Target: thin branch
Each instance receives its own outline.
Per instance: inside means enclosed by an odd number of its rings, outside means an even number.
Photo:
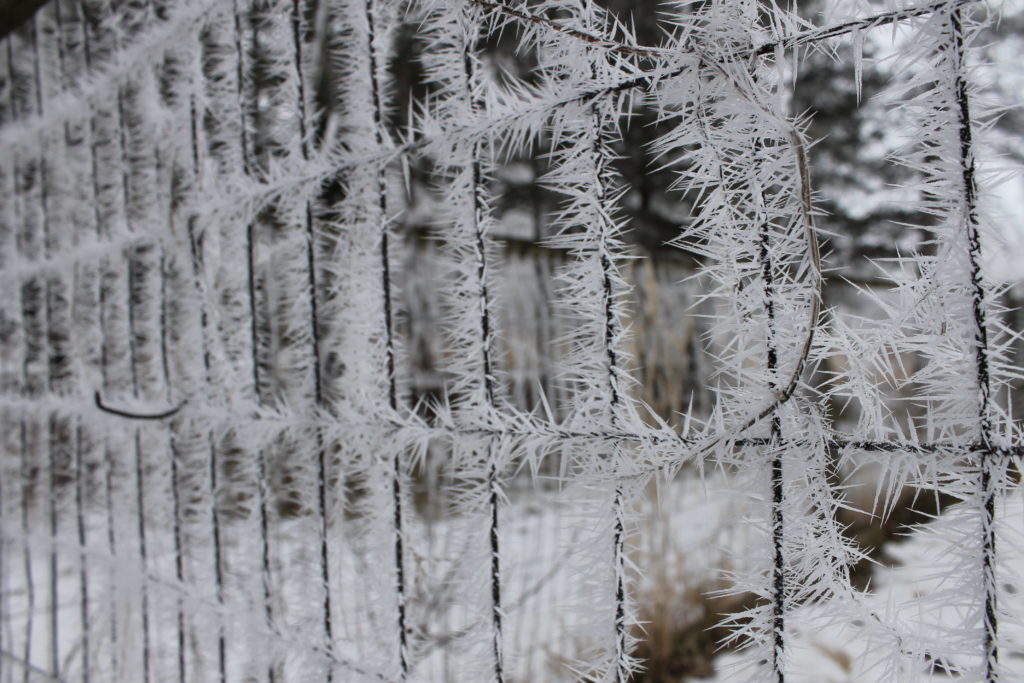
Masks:
[[[791,398],[797,387],[807,363],[814,338],[822,299],[823,280],[820,248],[817,236],[817,230],[813,219],[812,188],[805,146],[800,133],[794,124],[769,110],[752,91],[752,87],[739,82],[734,74],[725,70],[722,65],[702,52],[697,52],[704,64],[718,71],[721,76],[731,83],[739,94],[750,103],[760,109],[767,117],[788,129],[788,139],[795,153],[799,185],[800,211],[807,247],[812,293],[806,334],[793,371],[781,392],[773,385],[774,400],[734,430],[734,434],[741,434],[774,412]],[[710,443],[702,450],[702,456],[728,437],[724,435]]]

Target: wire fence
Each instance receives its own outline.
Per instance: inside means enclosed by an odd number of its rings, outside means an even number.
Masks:
[[[672,8],[673,34],[662,47],[649,47],[593,2],[445,2],[412,6],[395,0],[52,1],[5,39],[0,98],[0,280],[2,462],[0,466],[0,680],[630,680],[644,664],[632,655],[643,632],[633,590],[648,568],[633,561],[641,508],[659,481],[703,469],[731,472],[749,487],[749,535],[729,588],[756,596],[746,610],[723,616],[750,665],[739,678],[785,680],[792,612],[805,604],[833,604],[891,653],[893,679],[911,663],[935,670],[936,637],[923,601],[919,620],[871,611],[850,584],[849,568],[863,557],[836,520],[844,499],[833,475],[843,467],[881,464],[877,511],[890,510],[903,487],[954,497],[975,512],[947,569],[962,616],[942,645],[963,658],[962,674],[996,681],[1020,619],[999,602],[1006,589],[996,544],[1002,500],[1016,487],[1015,459],[1024,452],[1010,402],[1013,332],[1002,324],[1001,289],[983,274],[984,195],[978,193],[978,138],[988,120],[973,97],[971,42],[989,19],[979,3],[955,0],[842,16],[813,27],[780,6],[715,2]],[[854,323],[821,304],[829,259],[821,254],[803,120],[785,112],[787,84],[798,79],[801,54],[892,29],[897,64],[888,95],[907,133],[899,162],[912,169],[929,239],[917,253],[893,260],[877,320]],[[640,107],[654,111],[666,131],[651,147],[700,202],[673,245],[695,255],[700,280],[690,299],[710,366],[709,406],[666,421],[638,399],[636,276],[623,209],[630,182],[615,169],[624,127]],[[542,253],[520,258],[498,210],[514,159],[542,158],[541,184],[561,201],[538,216],[524,241]],[[394,109],[403,74],[394,55],[411,30],[418,43],[421,93],[407,112]],[[486,43],[508,33],[538,61],[528,78],[503,73]],[[882,395],[895,382],[926,409],[908,427]],[[857,425],[841,433],[828,413],[829,400],[857,404]]]

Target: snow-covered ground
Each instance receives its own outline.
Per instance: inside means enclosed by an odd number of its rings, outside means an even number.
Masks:
[[[963,566],[960,550],[971,543],[970,534],[978,532],[978,512],[962,504],[949,508],[940,518],[886,547],[889,564],[876,567],[870,590],[857,596],[854,605],[847,601],[797,607],[787,616],[787,679],[804,683],[838,683],[890,681],[976,680],[981,660],[980,561]],[[1017,491],[1002,504],[998,514],[998,555],[1000,670],[1004,680],[1024,680],[1024,598],[1020,573],[1024,567],[1024,500]],[[716,659],[716,676],[699,680],[721,682],[750,680],[750,660],[741,652],[725,652]]]

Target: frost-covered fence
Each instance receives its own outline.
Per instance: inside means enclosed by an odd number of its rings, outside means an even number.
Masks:
[[[625,26],[591,2],[308,0],[54,0],[5,40],[0,103],[2,414],[0,590],[0,680],[627,680],[640,664],[630,655],[643,632],[631,595],[647,568],[631,560],[640,504],[682,472],[723,472],[747,498],[749,541],[731,562],[728,589],[755,596],[746,611],[724,616],[747,655],[740,679],[785,679],[794,610],[827,602],[829,618],[856,624],[857,636],[885,653],[879,679],[908,678],[952,657],[972,678],[995,680],[1006,663],[1000,648],[1020,647],[1020,618],[1002,602],[1013,568],[999,561],[1002,501],[1015,487],[1020,428],[1009,418],[1010,335],[1000,322],[999,287],[985,279],[982,235],[988,227],[976,160],[987,117],[974,93],[972,45],[987,8],[965,0],[879,8],[840,3],[816,26],[777,5],[730,1],[664,6],[672,32],[659,47],[640,45]],[[916,185],[907,191],[930,218],[919,250],[884,265],[891,291],[873,294],[876,317],[852,319],[820,305],[830,264],[819,243],[804,121],[786,111],[787,89],[798,80],[801,54],[890,30],[896,71],[887,96]],[[696,203],[696,215],[673,243],[697,256],[715,405],[667,423],[643,405],[631,377],[629,248],[621,208],[629,187],[614,168],[621,132],[638,108],[653,109],[667,129],[654,148]],[[845,498],[834,473],[874,463],[882,473],[874,499],[883,513],[906,487],[960,501],[964,513],[938,530],[952,539],[944,590],[880,612],[850,586],[848,569],[862,557],[836,520]],[[564,201],[538,223],[554,279],[499,248],[496,208],[508,159],[544,154],[542,183]],[[422,41],[420,94],[408,111],[393,111],[395,35],[402,30]],[[528,78],[514,78],[489,59],[485,41],[510,32],[538,62]],[[924,414],[907,421],[885,396],[889,384],[913,393]],[[825,407],[830,400],[851,403],[855,430],[840,434]],[[408,239],[411,225],[427,225],[435,257],[426,265]],[[423,391],[423,335],[438,340],[430,392]],[[931,610],[956,604],[960,623],[936,621]]]

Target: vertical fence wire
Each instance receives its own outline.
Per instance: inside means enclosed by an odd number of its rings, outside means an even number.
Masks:
[[[780,683],[784,680],[783,664],[785,621],[785,568],[784,545],[784,481],[781,420],[777,409],[771,411],[771,437],[769,451],[772,455],[770,467],[771,505],[772,569],[772,605],[771,610],[772,632],[772,669],[776,680]],[[759,226],[759,240],[758,251],[761,264],[763,293],[767,322],[767,367],[770,377],[770,391],[772,396],[778,392],[777,371],[778,359],[775,336],[774,279],[769,225],[766,221]]]
[[[597,258],[600,272],[603,316],[603,343],[607,366],[609,422],[613,429],[620,427],[618,413],[621,408],[621,390],[619,385],[620,359],[615,344],[621,333],[615,302],[622,294],[615,290],[615,281],[620,277],[612,259],[611,246],[611,233],[616,229],[611,220],[617,209],[613,199],[614,177],[610,148],[611,144],[606,138],[606,127],[616,125],[612,117],[610,97],[596,100],[590,109],[593,165],[598,219],[595,227]],[[621,482],[616,482],[612,507],[613,526],[612,557],[614,584],[614,654],[613,669],[616,683],[623,683],[629,679],[631,669],[628,659],[628,637],[626,621],[625,530],[623,490]],[[613,461],[617,462],[621,457],[620,447],[613,446]]]
[[[484,143],[474,142],[470,155],[470,191],[472,195],[472,223],[473,257],[475,261],[475,287],[479,305],[479,339],[481,378],[486,410],[492,412],[497,409],[492,348],[493,341],[492,296],[489,290],[488,241],[487,233],[488,215],[486,192],[482,170]],[[488,439],[487,448],[488,467],[486,476],[488,521],[490,608],[494,678],[499,683],[505,681],[502,596],[502,576],[499,519],[501,494],[494,442]],[[469,115],[476,116],[483,113],[484,101],[475,93],[477,74],[475,47],[480,28],[474,10],[467,4],[464,11],[467,24],[467,36],[462,45],[463,73],[465,81],[464,95]]]
[[[982,450],[979,454],[979,490],[982,502],[982,517],[981,521],[982,547],[981,566],[984,598],[983,611],[983,638],[984,674],[986,681],[998,680],[998,605],[996,575],[996,494],[992,480],[996,467],[992,438],[990,356],[985,285],[981,267],[981,248],[977,202],[976,170],[970,105],[965,75],[964,32],[963,9],[955,8],[949,15],[954,75],[952,86],[957,109],[959,148],[959,164],[961,169],[963,226],[966,236],[970,270],[971,306],[974,328],[975,361],[977,377],[979,434]]]
[[[110,137],[103,137],[102,118],[105,112],[110,119],[109,111],[100,110],[91,112],[88,118],[90,195],[96,241],[111,237],[111,227],[106,220],[108,204],[100,172],[112,170],[104,167],[101,150],[111,144]],[[101,259],[97,265],[97,278],[95,298],[96,314],[96,335],[99,345],[98,372],[99,390],[105,394],[112,386],[109,369],[107,335],[108,306],[106,297],[107,287],[107,259]],[[98,439],[101,460],[98,464],[102,471],[102,493],[105,552],[112,558],[116,557],[117,541],[114,520],[113,497],[113,454],[109,436],[104,433]],[[81,32],[82,48],[86,72],[92,72],[95,67],[97,53],[102,51],[95,39],[103,40],[103,35],[93,36],[94,28],[98,23],[95,6],[84,2],[77,4],[82,28]],[[119,637],[117,612],[108,595],[107,604],[109,627],[109,671],[115,676],[119,669],[118,653]],[[114,586],[114,571],[112,563],[106,574],[107,585]],[[116,97],[120,99],[120,88]]]
[[[320,537],[320,579],[323,585],[322,621],[325,643],[329,653],[333,651],[333,639],[329,533],[327,450],[322,429],[318,425],[315,429],[316,459],[316,503]],[[309,355],[314,385],[313,406],[315,410],[322,411],[324,407],[321,362],[320,318],[318,297],[317,256],[317,234],[314,216],[313,198],[308,198],[305,203],[304,216],[307,257],[310,341]],[[303,0],[293,0],[291,21],[297,91],[299,146],[302,160],[308,163],[310,157],[306,85],[303,52],[304,11],[305,5]],[[395,526],[400,530],[400,500]],[[328,668],[327,681],[333,680],[333,669]],[[395,553],[401,553],[401,543],[399,539]],[[405,630],[400,618],[399,628]],[[403,580],[399,578],[399,585],[404,584]]]
[[[39,416],[40,427],[45,423],[50,427],[46,436],[40,435],[45,440],[49,458],[47,463],[48,476],[40,474],[40,479],[45,478],[47,489],[46,495],[48,504],[50,545],[48,556],[49,575],[47,584],[48,592],[48,603],[49,671],[59,676],[58,616],[57,612],[58,590],[57,580],[58,562],[56,547],[57,520],[55,480],[56,456],[54,440],[55,420],[52,416],[45,418]],[[49,255],[51,226],[50,217],[47,150],[49,146],[49,140],[43,139],[36,162],[34,183],[38,186],[38,195],[40,218],[40,252],[43,259]],[[49,361],[48,336],[49,338],[51,280],[45,276],[40,278],[36,291],[41,300],[37,299],[35,305],[39,307],[40,322],[38,348],[45,371],[45,377],[38,388],[39,394],[45,394],[53,390],[53,378]],[[32,90],[36,115],[43,116],[45,96],[41,64],[38,18],[34,16],[30,19],[29,26],[32,55]]]
[[[179,592],[185,584],[185,554],[184,523],[182,507],[182,473],[178,471],[184,457],[179,445],[183,423],[175,419],[168,429],[167,451],[169,462],[171,509],[171,540],[173,551],[174,576]],[[170,287],[177,283],[177,276],[172,281],[169,270],[176,267],[177,254],[169,255],[165,249],[161,249],[159,263],[159,361],[163,388],[162,397],[170,405],[173,400],[177,379],[172,377],[170,350],[171,336]],[[175,609],[174,621],[176,653],[175,661],[178,680],[186,683],[186,613],[181,592],[174,599]],[[171,109],[177,122],[183,110],[168,90],[181,88],[183,84],[174,72],[178,56],[169,54],[161,72],[161,96],[166,106]],[[179,147],[171,152],[168,165],[169,174],[161,180],[169,185],[167,194],[172,214],[165,217],[168,227],[174,232],[174,209],[183,202],[176,176],[179,171],[176,156],[186,144],[178,139]]]
[[[376,194],[380,225],[380,239],[379,256],[382,294],[385,366],[388,406],[393,413],[399,410],[398,381],[396,373],[396,357],[393,303],[392,254],[392,229],[390,224],[386,165],[380,164],[376,171]],[[402,449],[397,447],[391,459],[391,494],[394,559],[394,578],[396,594],[396,624],[399,672],[399,680],[405,680],[409,671],[408,655],[406,575],[403,509],[403,468]],[[372,0],[365,0],[366,35],[373,134],[376,150],[385,150],[385,109],[383,87],[381,82],[382,56],[379,51],[378,32],[384,27],[378,26],[376,3]]]
[[[201,228],[197,216],[187,216],[186,221],[186,233],[191,291],[185,295],[197,298],[200,334],[199,359],[201,366],[200,382],[203,387],[210,387],[212,379],[211,371],[212,341],[210,298],[204,276],[204,265]],[[209,526],[213,579],[213,598],[218,609],[224,609],[224,578],[219,505],[218,458],[214,434],[211,427],[200,439],[200,447],[205,455],[205,471],[199,474],[205,476],[209,510]],[[201,151],[200,124],[195,91],[210,86],[200,60],[196,59],[191,72],[191,79],[201,87],[193,88],[188,98],[190,164],[183,164],[184,171],[190,175],[187,185],[191,187],[192,198],[202,196],[202,179],[200,175]],[[222,683],[227,682],[227,643],[223,620],[218,612],[215,625],[216,659],[216,680]],[[204,53],[209,43],[201,34],[198,49]],[[203,396],[203,403],[209,406],[209,396]]]
[[[13,603],[13,596],[8,595],[9,585],[13,585],[11,561],[14,544],[10,543],[8,533],[0,533],[0,651],[13,654],[15,649],[9,605]],[[2,443],[4,454],[0,461],[0,523],[6,523],[14,511],[8,508],[13,498],[5,484],[18,480],[8,462],[16,451],[13,443],[14,431],[11,427],[13,416],[3,412],[0,417],[5,432]],[[9,217],[9,205],[4,205],[0,210],[0,268],[8,264],[14,255],[11,238],[15,228]],[[11,171],[7,162],[0,165],[0,193],[13,194]],[[0,392],[17,393],[17,387],[9,376],[10,370],[5,363],[0,373]],[[9,98],[4,96],[0,101],[0,123],[10,121]],[[6,661],[0,661],[0,681],[11,682],[11,670]],[[0,56],[5,61],[0,74],[7,74],[8,49],[9,39],[4,41]],[[10,347],[12,356],[17,345],[15,334],[5,334],[3,342]],[[13,318],[5,306],[0,312],[0,318],[7,320]],[[9,93],[11,85],[8,81],[6,86]]]
[[[26,416],[22,415],[18,422],[18,467],[19,473],[20,525],[23,536],[20,568],[24,571],[24,603],[26,611],[23,648],[19,654],[23,663],[23,680],[27,683],[30,673],[27,666],[31,661],[33,624],[35,609],[35,588],[32,567],[32,551],[28,537],[31,527],[29,511],[31,497],[28,456]],[[23,257],[22,218],[22,179],[23,165],[17,154],[13,154],[11,160],[12,186],[13,191],[11,211],[15,236],[16,257]],[[21,395],[30,395],[27,367],[28,343],[23,300],[28,283],[19,283],[17,305],[24,338],[22,342],[22,361],[17,371],[17,384]],[[7,70],[9,109],[12,120],[18,120],[20,106],[15,69],[14,41],[17,34],[13,34],[6,39]]]
[[[187,200],[187,193],[193,189],[186,168],[191,160],[192,148],[187,137],[182,136],[181,120],[189,121],[189,101],[187,90],[192,81],[194,63],[189,56],[189,50],[199,48],[198,36],[190,36],[187,44],[179,51],[168,53],[160,73],[161,99],[172,115],[176,146],[168,153],[166,178],[157,180],[167,183],[170,209],[165,222],[175,238],[174,251],[162,249],[159,262],[160,290],[159,295],[160,365],[163,387],[163,399],[170,405],[182,382],[176,365],[172,373],[172,349],[178,344],[182,323],[173,307],[172,300],[190,294],[177,288],[182,278],[180,270],[181,248],[184,238],[176,229],[181,207]],[[169,483],[171,502],[171,529],[174,575],[178,592],[174,601],[174,620],[177,679],[183,683],[187,680],[187,644],[188,632],[183,592],[186,585],[186,537],[187,523],[183,508],[183,480],[187,479],[188,464],[185,459],[188,425],[180,419],[174,419],[168,428]]]
[[[21,527],[25,538],[24,543],[23,567],[25,574],[25,580],[26,608],[24,646],[21,660],[26,664],[32,663],[32,648],[33,626],[35,611],[35,587],[32,558],[29,538],[32,530],[29,509],[32,496],[30,488],[30,470],[27,441],[28,439],[26,422],[24,418],[20,422],[19,434],[20,438],[21,471],[22,485]],[[30,669],[26,666],[24,670],[24,682],[29,683]]]
[[[68,475],[66,460],[62,452],[66,450],[68,440],[73,438],[68,429],[67,419],[51,414],[49,421],[49,473],[50,555],[50,669],[58,678],[61,674],[59,604],[61,594],[59,585],[60,561],[57,544],[60,527],[59,485]],[[57,333],[63,281],[57,276],[46,281],[46,319],[48,394],[64,393],[67,385],[60,378]],[[39,113],[43,115],[43,100],[48,98],[51,92],[60,89],[65,78],[62,60],[53,66],[45,87],[49,92],[43,92],[44,85],[40,74],[44,59],[40,54],[45,50],[49,58],[53,45],[41,45],[37,17],[32,20],[37,66],[37,90]],[[48,257],[52,250],[58,248],[59,238],[74,239],[64,231],[58,217],[51,226],[47,220],[44,252]],[[46,42],[59,44],[59,23],[54,27],[51,23],[53,19],[44,12],[39,17],[44,19],[44,27],[50,35]],[[49,205],[48,173],[43,173],[43,202]],[[57,148],[66,147],[68,130],[67,123],[62,132],[66,134],[62,145],[59,137],[54,136],[53,143]],[[58,190],[57,172],[54,168],[53,179]],[[46,216],[51,213],[47,205]]]
[[[7,653],[13,652],[13,648],[8,645],[8,634],[9,615],[11,611],[9,607],[8,587],[9,579],[7,534],[0,535],[0,652]],[[5,490],[4,482],[9,481],[11,476],[7,467],[7,451],[8,443],[5,438],[3,445],[5,451],[2,466],[0,470],[0,515],[6,520],[10,514],[7,509],[8,496]],[[5,661],[0,661],[0,681],[9,680],[7,664]],[[5,659],[1,655],[0,660]]]
[[[75,534],[78,542],[78,614],[81,644],[80,648],[81,680],[88,683],[91,676],[90,598],[89,585],[89,563],[86,551],[88,540],[87,533],[85,491],[87,474],[85,469],[86,429],[80,416],[74,419],[74,434],[71,438],[73,453],[68,464],[73,473]],[[66,46],[67,32],[61,1],[52,4],[57,47],[61,91],[72,87],[77,68],[68,64],[77,65],[81,61],[80,46],[72,39],[71,44]],[[63,126],[64,142],[70,158],[73,148],[82,146],[85,142],[85,126],[79,122],[76,126],[66,120]],[[85,275],[88,266],[76,267],[72,277],[75,290],[92,281]],[[77,234],[65,234],[65,240],[76,242],[83,238]],[[70,362],[70,357],[74,352],[74,344],[64,352],[65,361]],[[69,325],[67,341],[70,345],[74,325]],[[65,386],[62,393],[69,394],[74,390],[73,386]],[[80,14],[76,17],[70,17],[72,29],[75,29],[75,18],[80,19]],[[65,384],[74,385],[74,380]]]
[[[256,128],[250,133],[250,120],[258,117],[260,91],[256,78],[253,54],[259,39],[260,27],[256,24],[257,2],[233,1],[236,71],[239,120],[239,139],[244,177],[257,178],[263,170],[260,155],[263,143],[257,121],[252,121]],[[262,408],[266,402],[262,368],[262,354],[264,343],[261,333],[261,300],[257,277],[257,260],[262,223],[255,215],[246,218],[246,240],[248,315],[250,327],[250,349],[253,399],[257,408]],[[270,493],[267,470],[267,461],[272,451],[271,444],[260,444],[254,448],[257,505],[258,547],[263,618],[267,627],[274,628],[276,617],[273,602],[274,591],[270,557],[271,550],[270,523],[268,504]],[[272,683],[276,680],[277,663],[272,655],[267,665],[267,679]]]

